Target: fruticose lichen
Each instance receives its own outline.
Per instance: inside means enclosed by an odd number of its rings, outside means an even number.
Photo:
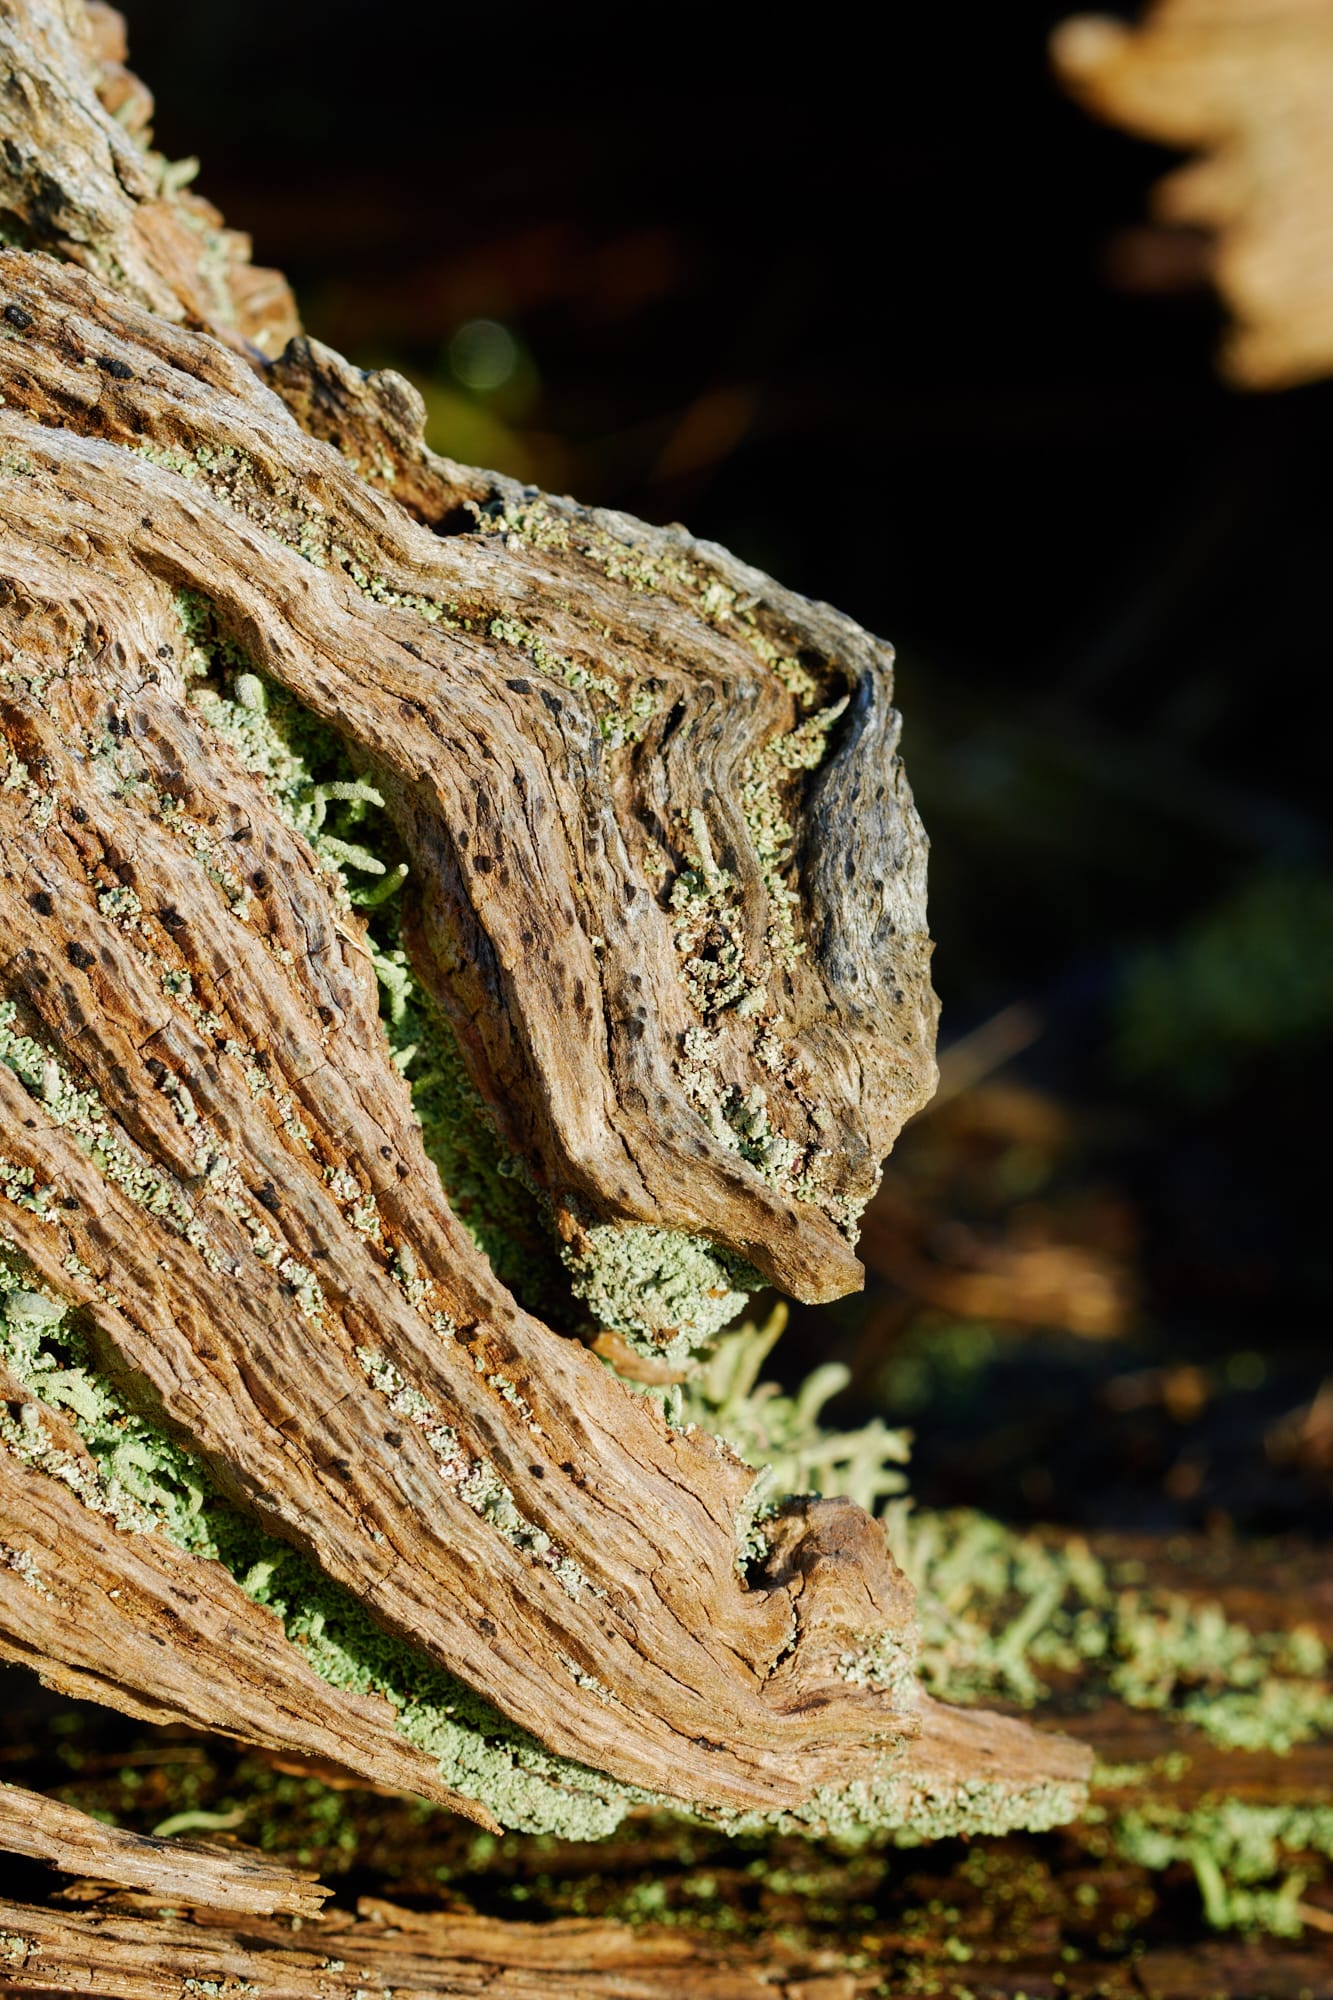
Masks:
[[[1157,1872],[1182,1862],[1192,1867],[1208,1920],[1218,1929],[1264,1930],[1283,1937],[1300,1935],[1311,1913],[1300,1901],[1310,1879],[1307,1869],[1291,1865],[1294,1857],[1333,1860],[1333,1809],[1325,1806],[1262,1806],[1232,1797],[1184,1811],[1172,1806],[1147,1805],[1115,1818],[1109,1830],[1117,1853]]]
[[[1000,1699],[1031,1706],[1047,1693],[1041,1670],[1095,1675],[1111,1693],[1132,1708],[1169,1710],[1222,1746],[1284,1751],[1333,1730],[1333,1704],[1324,1645],[1312,1627],[1257,1633],[1227,1618],[1220,1605],[1145,1586],[1107,1567],[1083,1542],[1018,1533],[981,1515],[917,1513],[901,1499],[886,1512],[890,1546],[916,1588],[922,1639],[920,1670],[926,1686],[944,1699],[964,1703]]]
[[[814,1370],[794,1395],[785,1394],[776,1383],[759,1381],[760,1370],[786,1325],[787,1308],[778,1304],[760,1327],[747,1323],[720,1337],[705,1363],[675,1391],[670,1412],[675,1423],[696,1425],[722,1438],[759,1474],[747,1495],[738,1530],[738,1566],[744,1570],[767,1549],[762,1523],[784,1497],[810,1494],[847,1498],[874,1514],[887,1496],[902,1494],[908,1484],[902,1469],[910,1455],[910,1433],[890,1428],[877,1418],[851,1432],[826,1429],[819,1419],[825,1404],[849,1385],[850,1372],[842,1363],[828,1363]]]

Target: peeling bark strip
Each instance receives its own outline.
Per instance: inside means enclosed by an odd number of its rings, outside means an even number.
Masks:
[[[329,1893],[311,1878],[270,1862],[261,1854],[143,1836],[105,1825],[60,1802],[7,1785],[0,1785],[0,1846],[46,1863],[66,1873],[141,1889],[193,1907],[236,1911],[250,1915],[314,1915]]]
[[[410,391],[295,341],[265,381],[241,260],[107,124],[108,76],[77,1],[9,0],[0,12],[10,82],[0,190],[34,244],[0,257],[0,1256],[10,1388],[1,1418],[5,1647],[71,1688],[333,1756],[351,1770],[531,1824],[533,1789],[613,1817],[644,1793],[717,1813],[828,1813],[850,1797],[866,1818],[956,1827],[1068,1816],[1087,1768],[1076,1745],[927,1701],[914,1680],[912,1596],[870,1519],[847,1502],[795,1502],[771,1526],[767,1558],[742,1575],[737,1540],[753,1475],[714,1437],[683,1429],[515,1302],[450,1208],[380,1018],[376,980],[413,976],[443,1011],[507,1146],[575,1254],[608,1226],[688,1232],[805,1298],[832,1297],[860,1280],[849,1235],[891,1139],[934,1080],[922,835],[897,759],[887,647],[705,544],[531,493],[430,457]],[[330,788],[344,802],[382,801],[403,856],[403,958],[389,960],[353,908],[332,841],[312,848],[255,745],[269,689],[334,732],[358,777]],[[201,632],[231,691],[228,728],[200,689]]]

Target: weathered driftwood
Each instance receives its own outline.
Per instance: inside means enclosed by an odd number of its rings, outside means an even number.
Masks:
[[[150,1890],[160,1899],[250,1915],[314,1915],[329,1893],[308,1877],[272,1863],[262,1855],[207,1846],[202,1843],[146,1837],[104,1825],[76,1809],[40,1795],[0,1785],[0,1846],[74,1876]]]
[[[708,1434],[674,1428],[587,1352],[520,1309],[450,1209],[380,1023],[373,952],[345,892],[192,694],[193,628],[334,731],[389,813],[409,874],[402,934],[416,979],[443,1011],[505,1144],[575,1250],[598,1228],[646,1225],[704,1238],[803,1298],[828,1298],[859,1281],[848,1229],[892,1138],[934,1077],[921,832],[896,757],[887,647],[690,537],[537,496],[430,456],[410,389],[298,340],[268,369],[259,349],[293,326],[284,296],[146,152],[112,17],[71,0],[12,0],[0,25],[7,71],[0,195],[27,247],[0,252],[0,715],[9,763],[0,794],[1,1233],[26,1314],[67,1313],[97,1378],[44,1398],[31,1379],[9,1384],[2,1648],[67,1687],[326,1756],[375,1781],[483,1800],[395,1735],[387,1702],[318,1684],[271,1618],[190,1544],[188,1508],[174,1549],[107,1484],[52,1403],[133,1410],[187,1453],[194,1508],[205,1484],[265,1536],[253,1573],[290,1544],[364,1619],[483,1698],[518,1756],[556,1752],[543,1783],[606,1781],[715,1812],[796,1810],[859,1783],[890,1818],[984,1794],[983,1820],[1069,1810],[1087,1754],[1008,1719],[948,1711],[914,1686],[912,1596],[871,1520],[846,1502],[797,1502],[770,1524],[748,1575],[738,1560],[752,1473]]]
[[[118,2000],[178,2000],[182,1992],[246,1993],[257,1989],[273,2000],[332,2000],[332,1996],[391,1992],[397,2000],[485,1994],[497,2000],[737,2000],[854,2000],[859,1983],[845,1973],[828,1973],[780,1947],[762,1956],[721,1948],[702,1937],[589,1922],[517,1925],[482,1918],[419,1914],[366,1900],[358,1917],[305,1926],[297,1936],[277,1923],[251,1922],[230,1937],[217,1927],[118,1909],[104,1913],[0,1904],[0,1983],[0,1991],[112,1994]]]
[[[240,1977],[300,1993],[332,1956],[374,1993],[366,1974],[389,1961],[426,1987],[481,1963],[531,1975],[541,1953],[551,1974],[629,1981],[629,1992],[680,1993],[768,1990],[852,1994],[921,1989],[946,1993],[1234,1996],[1328,1994],[1333,1976],[1326,1860],[1298,1844],[1327,1838],[1313,1822],[1333,1804],[1333,1762],[1328,1741],[1302,1742],[1289,1751],[1222,1749],[1175,1705],[1135,1710],[1105,1695],[1107,1661],[1088,1657],[1079,1676],[1055,1674],[1037,1716],[1075,1724],[1099,1749],[1089,1813],[1057,1836],[841,1856],[778,1839],[756,1879],[755,1849],[694,1828],[684,1853],[679,1825],[637,1819],[597,1853],[594,1909],[633,1904],[635,1884],[658,1891],[675,1917],[671,1932],[592,1925],[497,1924],[456,1912],[439,1920],[363,1900],[356,1915],[332,1908],[299,1929],[184,1918],[188,1897],[172,1892],[176,1915],[163,1929],[157,1902],[79,1885],[6,1911],[2,1929],[42,1946],[0,1991],[90,1990],[93,1964],[113,1991],[158,1993],[151,1980]],[[1333,1641],[1333,1575],[1326,1555],[1289,1546],[1254,1549],[1197,1539],[1097,1536],[1088,1553],[1118,1579],[1128,1566],[1144,1588],[1213,1608],[1256,1637],[1296,1625]],[[348,1797],[315,1864],[396,1881],[398,1902],[440,1892],[463,1897],[480,1864],[469,1856],[472,1830],[378,1796]],[[1249,1840],[1290,1814],[1271,1892],[1287,1873],[1301,1877],[1299,1897],[1287,1905],[1304,1938],[1204,1937],[1191,1853],[1229,1875],[1228,1829]],[[488,1897],[540,1877],[542,1902],[554,1910],[588,1891],[586,1846],[511,1841],[482,1864]],[[1130,1816],[1174,1836],[1171,1869],[1146,1864],[1141,1839],[1125,1838]],[[91,1759],[105,1774],[76,1780],[88,1802],[114,1795],[116,1754]],[[729,1918],[725,1947],[690,1926],[704,1912]],[[235,1791],[225,1756],[210,1801]],[[349,1825],[361,1836],[351,1857],[340,1846]],[[287,1830],[288,1850],[308,1838],[308,1827]],[[267,1810],[258,1804],[244,1832],[258,1831]],[[1079,1542],[1050,1543],[1077,1562]],[[154,1767],[173,1750],[166,1742],[150,1751]],[[710,1907],[689,1890],[706,1877]]]

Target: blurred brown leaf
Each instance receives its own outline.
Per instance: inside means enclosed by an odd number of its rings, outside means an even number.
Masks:
[[[1156,222],[1209,232],[1213,276],[1234,317],[1219,358],[1223,373],[1238,386],[1276,389],[1333,373],[1333,0],[1156,0],[1138,29],[1100,15],[1075,16],[1057,28],[1051,43],[1055,70],[1068,91],[1094,114],[1154,141],[1201,153],[1158,184],[1151,203]]]

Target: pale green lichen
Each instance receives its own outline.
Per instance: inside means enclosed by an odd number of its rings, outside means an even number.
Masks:
[[[576,1321],[570,1289],[599,1320],[655,1351],[679,1333],[678,1352],[697,1346],[737,1313],[759,1280],[740,1260],[693,1237],[663,1230],[594,1227],[580,1250],[563,1256],[547,1204],[499,1134],[494,1118],[470,1078],[444,1010],[417,978],[402,943],[394,893],[409,875],[377,789],[351,769],[348,752],[337,735],[255,671],[244,655],[221,635],[206,601],[183,594],[178,600],[195,707],[232,742],[245,768],[260,778],[283,819],[310,842],[342,906],[361,906],[370,924],[365,943],[380,986],[382,1018],[395,1063],[407,1078],[423,1138],[452,1206],[502,1279],[527,1307],[562,1325]],[[501,620],[495,636],[524,649],[545,672],[558,670],[528,629]],[[424,1281],[399,1272],[409,1299],[425,1305]],[[647,1286],[639,1308],[630,1294],[636,1281]]]
[[[394,1363],[363,1345],[355,1352],[365,1375],[395,1413],[421,1430],[435,1455],[439,1477],[479,1516],[489,1522],[511,1545],[552,1571],[569,1596],[577,1600],[586,1590],[602,1595],[550,1535],[522,1514],[509,1488],[489,1461],[476,1459],[465,1447],[454,1428],[444,1420],[420,1391],[407,1384]]]
[[[12,1071],[52,1123],[62,1128],[100,1171],[129,1198],[195,1246],[210,1264],[217,1262],[205,1228],[182,1187],[148,1160],[115,1125],[96,1092],[77,1084],[60,1054],[22,1031],[15,1002],[0,1001],[0,1060]]]
[[[59,1302],[25,1282],[13,1255],[0,1262],[0,1356],[34,1401],[24,1406],[22,1422],[0,1417],[0,1437],[29,1461],[60,1477],[49,1438],[24,1450],[24,1434],[39,1439],[42,1403],[62,1408],[88,1450],[90,1464],[69,1458],[80,1476],[66,1480],[85,1500],[131,1531],[159,1533],[190,1554],[222,1562],[249,1596],[273,1609],[312,1669],[332,1685],[386,1697],[401,1735],[434,1758],[448,1784],[487,1805],[504,1825],[583,1840],[611,1833],[638,1794],[584,1767],[554,1756],[463,1684],[375,1625],[356,1598],[328,1580],[306,1556],[264,1532],[216,1493],[202,1464],[155,1423],[132,1410],[118,1387],[101,1373],[82,1333]]]
[[[738,1531],[738,1562],[744,1567],[765,1549],[762,1522],[784,1496],[813,1494],[847,1498],[874,1514],[887,1497],[902,1494],[907,1484],[903,1469],[910,1455],[910,1435],[875,1419],[853,1431],[829,1431],[820,1420],[825,1404],[849,1385],[850,1371],[841,1363],[828,1363],[815,1370],[793,1396],[758,1376],[786,1323],[786,1308],[778,1305],[761,1327],[747,1323],[720,1337],[704,1365],[679,1389],[675,1416],[677,1422],[694,1424],[722,1438],[760,1474],[749,1491]]]
[[[900,1500],[886,1510],[893,1553],[917,1587],[922,1638],[921,1673],[927,1687],[945,1699],[966,1702],[1000,1699],[1033,1705],[1048,1692],[1041,1672],[1086,1674],[1091,1667],[1130,1708],[1169,1710],[1222,1746],[1283,1752],[1333,1731],[1333,1699],[1323,1645],[1311,1627],[1260,1633],[1227,1618],[1220,1605],[1119,1580],[1082,1542],[1021,1534],[981,1515],[917,1513]]]
[[[16,1548],[0,1540],[0,1565],[18,1576],[23,1583],[37,1594],[47,1599],[51,1599],[55,1596],[44,1580],[38,1560],[31,1550]]]
[[[1237,1798],[1206,1801],[1188,1812],[1173,1806],[1149,1804],[1117,1817],[1109,1828],[1115,1848],[1125,1858],[1158,1872],[1181,1862],[1192,1867],[1209,1921],[1218,1929],[1260,1930],[1283,1936],[1300,1935],[1308,1914],[1300,1901],[1309,1880],[1309,1869],[1290,1865],[1295,1857],[1306,1857],[1316,1863],[1333,1859],[1333,1808],[1325,1806],[1262,1806]]]
[[[964,1780],[936,1789],[901,1770],[902,1750],[889,1754],[878,1771],[844,1786],[824,1786],[794,1812],[770,1815],[744,1814],[725,1818],[729,1830],[739,1833],[764,1831],[813,1832],[853,1848],[888,1837],[897,1845],[910,1846],[933,1840],[1024,1831],[1044,1831],[1075,1819],[1086,1803],[1082,1785],[1051,1781],[1017,1784],[1003,1778]]]
[[[805,949],[795,938],[794,915],[800,899],[788,879],[795,830],[783,806],[783,784],[800,773],[816,771],[826,758],[831,731],[848,706],[848,696],[844,696],[806,715],[789,731],[774,738],[748,759],[741,769],[740,804],[769,897],[769,949],[775,962],[789,967]]]
[[[623,1335],[631,1344],[672,1364],[683,1362],[703,1347],[744,1308],[751,1293],[763,1284],[760,1275],[741,1259],[702,1238],[646,1225],[600,1224],[583,1230],[577,1243],[564,1248],[563,1258],[576,1290],[600,1325]]]

